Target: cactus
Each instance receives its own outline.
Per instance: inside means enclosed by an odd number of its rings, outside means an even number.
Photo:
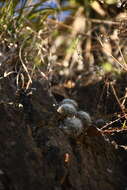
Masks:
[[[82,124],[83,122],[84,127],[88,128],[92,123],[91,117],[90,117],[89,113],[83,111],[79,111],[77,112],[77,116],[80,120],[81,118]]]
[[[66,117],[66,116],[71,117],[76,115],[77,114],[77,110],[76,109],[72,104],[66,104],[68,103],[64,104],[63,104],[58,107],[57,112],[58,112],[62,115]]]
[[[63,122],[60,126],[60,127],[64,132],[66,134],[70,137],[75,138],[82,134],[83,132],[83,126],[82,122],[79,118],[73,117],[67,117],[66,120],[65,118]]]
[[[73,105],[77,110],[78,106],[78,105],[76,101],[72,99],[66,98],[67,99],[63,99],[61,103],[60,101],[60,105],[66,104],[70,104]]]

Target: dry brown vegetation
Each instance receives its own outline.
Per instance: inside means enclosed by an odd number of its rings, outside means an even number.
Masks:
[[[37,2],[29,0],[20,2],[16,0],[0,1],[0,109],[0,190],[11,189],[27,189],[64,190],[85,190],[83,189],[100,190],[125,190],[127,187],[126,179],[127,175],[126,168],[127,126],[126,122],[127,116],[127,105],[126,101],[127,97],[127,54],[127,15],[126,11],[127,5],[126,1],[108,0],[68,0],[70,1],[59,0],[53,1],[56,3],[54,8],[51,0],[48,6],[46,0],[38,0]],[[87,131],[87,135],[79,137],[76,141],[68,139],[58,127],[61,119],[56,110],[59,102],[65,98],[71,98],[76,100],[80,109],[89,112],[92,118],[92,126],[94,127]]]

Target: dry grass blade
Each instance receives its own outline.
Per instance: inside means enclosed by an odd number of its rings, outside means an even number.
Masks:
[[[24,69],[27,74],[29,81],[28,80],[28,84],[29,82],[32,83],[32,80],[27,67],[24,63],[22,57],[22,50],[24,45],[27,39],[28,41],[29,37],[25,39],[22,44],[19,51],[19,57],[22,65]],[[27,88],[28,88],[28,87],[27,86]]]
[[[122,63],[119,62],[121,61],[117,61],[119,60],[115,58],[111,53],[111,51],[110,53],[106,47],[105,49],[103,42],[102,42],[100,37],[97,35],[97,38],[103,49],[106,51],[107,55],[108,55],[113,58],[114,61],[119,64],[124,71],[127,71],[127,66],[122,64]]]

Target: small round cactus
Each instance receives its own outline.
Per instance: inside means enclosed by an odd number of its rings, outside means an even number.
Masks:
[[[91,125],[92,121],[90,115],[86,112],[82,111],[78,111],[77,114],[77,118],[78,116],[79,120],[80,118],[84,126],[89,127]]]
[[[103,119],[98,119],[95,121],[95,125],[100,128],[104,126],[106,123],[107,122]]]
[[[60,101],[60,105],[66,104],[70,104],[73,105],[77,110],[78,106],[78,105],[76,101],[72,99],[66,98],[67,99],[63,99],[61,103]]]
[[[64,132],[66,134],[70,137],[75,138],[82,134],[83,132],[83,126],[82,121],[78,118],[74,117],[70,118],[72,117],[67,117],[66,120],[65,118],[63,122],[60,126],[60,127]]]
[[[66,117],[66,116],[71,117],[76,115],[77,111],[75,107],[71,104],[66,104],[68,103],[64,104],[63,104],[58,107],[57,112],[58,112],[62,115]]]

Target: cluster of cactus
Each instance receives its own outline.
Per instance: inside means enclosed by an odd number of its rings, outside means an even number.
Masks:
[[[92,123],[90,115],[87,112],[78,110],[78,105],[76,101],[72,99],[65,99],[60,102],[59,104],[59,108],[58,106],[57,112],[59,112],[62,116],[63,119],[59,127],[63,130],[65,134],[66,134],[70,137],[76,138],[87,131],[87,130],[91,124]]]

